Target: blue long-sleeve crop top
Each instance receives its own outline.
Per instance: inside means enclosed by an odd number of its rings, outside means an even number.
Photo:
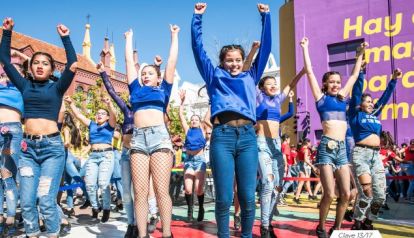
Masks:
[[[59,112],[64,94],[69,87],[73,79],[75,74],[70,70],[70,66],[77,60],[75,51],[68,35],[61,38],[66,52],[67,62],[66,66],[60,78],[60,79],[55,82],[50,80],[40,81],[27,79],[21,76],[10,61],[10,50],[12,31],[7,30],[3,30],[3,34],[0,46],[0,60],[3,64],[3,67],[8,77],[22,94],[24,105],[24,118],[42,118],[57,121]]]
[[[346,123],[346,110],[347,104],[345,100],[342,100],[335,96],[324,94],[321,99],[319,99],[316,103],[316,107],[318,112],[320,116],[321,121],[336,120],[345,121]]]
[[[114,132],[114,128],[110,126],[111,125],[107,122],[106,122],[101,125],[99,125],[95,122],[91,120],[90,124],[89,125],[89,140],[91,145],[96,144],[107,144],[111,145],[112,143],[112,139]]]
[[[132,108],[133,112],[140,110],[150,109],[154,109],[159,110],[165,113],[167,108],[172,88],[173,85],[169,83],[164,79],[159,87],[155,87],[145,86],[141,86],[136,78],[129,86],[129,92],[130,90]]]
[[[106,72],[105,72],[100,73],[100,74],[103,80],[104,85],[109,94],[113,99],[118,106],[120,108],[124,115],[124,121],[122,125],[122,132],[124,135],[133,133],[134,123],[134,116],[133,112],[128,106],[115,91]]]
[[[259,89],[257,87],[256,91],[257,95],[256,96],[256,117],[257,121],[262,120],[270,120],[279,122],[280,121],[281,113],[281,105],[284,101],[286,99],[286,95],[283,92],[274,96],[269,96],[267,95]]]
[[[365,74],[361,72],[359,75],[357,80],[353,87],[348,113],[350,125],[355,142],[358,143],[372,134],[375,134],[379,136],[382,130],[382,126],[380,121],[377,117],[380,115],[381,111],[384,106],[389,100],[396,86],[396,80],[392,79],[387,86],[387,87],[380,99],[375,103],[373,112],[371,114],[361,111],[359,107],[361,103],[362,98],[362,93]]]
[[[205,147],[206,143],[206,140],[203,134],[203,132],[201,128],[189,128],[186,135],[186,138],[184,146],[187,150],[194,151],[199,150]]]
[[[10,82],[9,82],[5,85],[1,85],[0,83],[0,107],[4,106],[12,108],[20,112],[21,116],[23,116],[24,112],[23,98],[19,90]]]
[[[206,83],[208,95],[211,101],[211,121],[213,122],[215,117],[222,112],[236,112],[256,123],[256,113],[255,90],[265,68],[271,49],[271,34],[270,13],[262,13],[262,28],[260,49],[254,62],[249,71],[243,72],[236,76],[233,76],[220,66],[214,67],[211,61],[208,57],[204,49],[202,41],[202,15],[198,14],[194,14],[192,20],[191,32],[192,40],[192,47],[197,67],[203,79]]]

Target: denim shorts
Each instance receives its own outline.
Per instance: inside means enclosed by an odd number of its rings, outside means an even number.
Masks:
[[[321,139],[320,143],[318,147],[316,161],[316,165],[330,165],[332,166],[334,170],[338,169],[343,166],[349,164],[347,157],[345,141],[341,141],[335,140],[323,135]]]
[[[298,166],[299,164],[299,171],[304,173],[308,176],[312,175],[311,174],[311,166],[310,166],[306,163],[303,161],[299,161]]]
[[[206,163],[204,155],[190,155],[188,153],[184,162],[184,169],[186,170],[190,169],[196,171],[194,172],[200,171],[205,172],[206,170]]]
[[[143,153],[149,155],[153,154],[155,152],[166,149],[173,152],[172,144],[169,133],[164,125],[160,125],[158,126],[153,126],[141,128],[134,128],[133,135],[131,142],[131,153],[138,152]]]

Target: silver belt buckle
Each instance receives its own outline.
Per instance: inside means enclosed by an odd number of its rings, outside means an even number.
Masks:
[[[338,146],[338,142],[334,141],[335,140],[330,140],[327,145],[329,149],[333,150],[337,148]]]

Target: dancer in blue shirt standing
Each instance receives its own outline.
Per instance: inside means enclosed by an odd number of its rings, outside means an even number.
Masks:
[[[211,120],[214,125],[212,135],[210,147],[210,159],[216,191],[216,200],[215,213],[218,229],[218,237],[229,237],[229,211],[233,197],[233,182],[235,174],[238,187],[238,196],[241,208],[242,237],[252,237],[252,229],[255,216],[255,199],[256,177],[258,162],[258,152],[255,131],[253,125],[256,121],[256,87],[266,66],[271,49],[271,34],[269,6],[264,4],[258,4],[258,9],[262,17],[262,34],[259,52],[250,70],[242,72],[245,55],[243,48],[238,45],[229,45],[222,48],[219,56],[220,64],[216,68],[206,54],[202,41],[202,17],[208,4],[202,3],[196,3],[192,22],[192,46],[196,63],[202,77],[206,83],[211,105]]]
[[[355,142],[355,146],[352,152],[352,162],[358,190],[358,195],[354,215],[355,222],[352,229],[357,230],[373,230],[372,222],[377,218],[380,209],[385,201],[385,187],[386,183],[385,170],[382,162],[379,156],[380,146],[380,136],[382,129],[381,123],[378,118],[383,108],[390,98],[396,86],[397,78],[401,77],[402,73],[400,69],[396,69],[393,73],[392,78],[383,94],[378,101],[374,104],[371,94],[362,93],[365,75],[364,72],[360,72],[358,79],[353,88],[349,108],[349,121]]]

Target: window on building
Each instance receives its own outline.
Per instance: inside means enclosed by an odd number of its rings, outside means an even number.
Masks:
[[[351,75],[353,67],[356,61],[355,57],[356,55],[356,51],[359,45],[364,42],[364,39],[360,39],[356,40],[348,41],[328,45],[329,63],[330,71],[338,71],[345,79]]]
[[[84,90],[82,86],[80,85],[78,85],[75,90],[76,93],[83,92],[84,92]]]

